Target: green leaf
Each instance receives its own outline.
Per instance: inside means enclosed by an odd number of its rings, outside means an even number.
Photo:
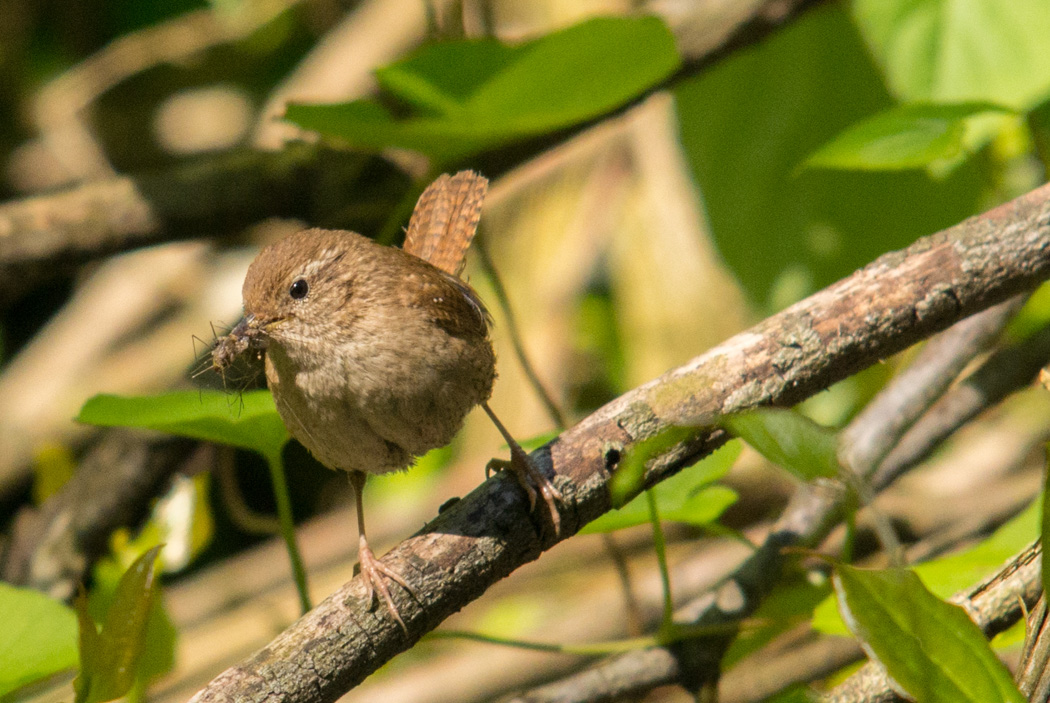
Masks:
[[[266,391],[243,393],[235,399],[221,392],[185,391],[146,397],[121,397],[106,395],[95,396],[86,403],[77,419],[82,422],[106,426],[125,426],[152,429],[203,440],[224,443],[258,452],[265,457],[270,468],[282,531],[288,548],[298,591],[305,611],[309,603],[302,564],[295,542],[293,524],[281,453],[290,436],[275,408],[272,396]]]
[[[638,495],[644,489],[646,464],[652,457],[663,453],[689,437],[693,432],[692,428],[671,427],[654,436],[640,442],[626,452],[611,478],[609,484],[611,505],[615,508],[622,508],[631,499]]]
[[[448,163],[497,145],[501,142],[509,140],[514,136],[488,125],[472,122],[466,119],[436,118],[415,118],[399,120],[378,104],[368,101],[360,100],[348,103],[329,105],[308,105],[291,103],[287,106],[285,118],[303,128],[336,138],[355,148],[374,152],[390,147],[406,148],[423,153],[440,163]]]
[[[57,444],[47,444],[39,449],[33,458],[33,504],[41,505],[61,488],[73,475],[76,469],[77,462],[71,449],[65,445]]]
[[[698,526],[702,526],[712,523],[718,519],[726,509],[737,501],[738,495],[735,491],[725,486],[717,485],[696,490],[678,507],[660,508],[661,519]]]
[[[77,620],[74,611],[63,604],[36,591],[17,587],[0,582],[0,620],[3,624],[3,634],[0,638],[0,697],[34,681],[77,667]]]
[[[764,703],[812,703],[818,699],[805,684],[796,684],[782,691],[767,699]]]
[[[799,168],[799,163],[845,128],[894,105],[864,43],[841,3],[826,3],[813,9],[744,52],[737,52],[674,87],[681,136],[718,250],[762,314],[782,308],[860,268],[887,251],[905,247],[918,238],[956,223],[978,211],[988,177],[981,174],[983,160],[969,159],[946,178],[934,179],[925,171],[855,171]]]
[[[490,80],[480,83],[467,105],[470,113],[487,116],[495,122],[517,125],[519,129],[537,133],[563,127],[598,116],[623,104],[670,75],[681,64],[673,36],[664,24],[654,16],[633,17],[597,17],[522,46],[518,60],[510,62]]]
[[[1006,329],[1004,341],[1013,344],[1025,339],[1050,324],[1050,282],[1045,282],[1033,292],[1024,306],[1010,321]]]
[[[154,514],[138,534],[130,538],[125,530],[116,531],[111,540],[111,554],[97,561],[92,571],[93,585],[88,601],[89,611],[96,621],[102,621],[114,603],[128,568],[147,550],[165,542],[168,535],[166,526],[158,521],[155,509]],[[164,606],[162,594],[159,590],[154,595],[146,624],[144,645],[135,666],[135,688],[143,691],[149,682],[172,669],[174,665],[176,634],[174,626]],[[157,568],[163,572],[172,566],[168,561],[171,548],[169,543],[161,555]]]
[[[834,430],[821,426],[794,410],[773,408],[756,410],[725,417],[720,423],[726,430],[739,437],[766,458],[804,480],[820,477],[832,477],[837,475],[839,470],[837,455],[838,437]]]
[[[373,151],[395,146],[419,151],[440,162],[452,161],[504,143],[564,128],[612,111],[671,75],[681,62],[671,34],[655,17],[622,18],[599,17],[517,46],[503,46],[489,40],[454,42],[427,47],[409,58],[376,72],[382,87],[415,107],[420,112],[399,120],[373,100],[334,105],[289,104],[285,117],[301,127],[341,139],[353,147]]]
[[[653,489],[662,519],[701,526],[709,524],[718,519],[723,511],[736,501],[737,494],[727,487],[710,485],[727,474],[741,451],[740,442],[730,442],[699,462],[656,485]],[[613,510],[601,516],[584,527],[580,533],[592,534],[608,532],[649,523],[650,519],[649,510],[644,496],[637,496],[622,508]],[[617,473],[624,470],[630,460],[634,466],[645,466],[640,454],[634,459],[630,459],[637,451],[630,453]]]
[[[985,101],[1011,106],[1025,111],[1044,101],[1050,94],[1050,55],[1046,44],[1050,31],[1050,3],[1041,0],[852,0],[852,13],[873,54],[882,67],[889,87],[901,100],[909,101],[950,102]]]
[[[1009,109],[987,103],[966,103],[954,105],[917,104],[901,106],[879,113],[848,128],[815,152],[804,162],[803,166],[821,168],[865,170],[893,170],[923,168],[937,163],[957,159],[968,152],[967,129],[973,118],[991,113],[1010,113]]]
[[[460,111],[480,86],[494,79],[496,75],[519,57],[521,49],[490,39],[441,42],[424,47],[407,58],[374,71],[380,87],[424,111],[447,115]]]
[[[95,627],[81,601],[78,611],[81,615],[83,652],[81,671],[74,683],[78,703],[100,703],[124,696],[135,682],[137,671],[136,666],[144,648],[148,620],[153,607],[155,592],[156,560],[160,550],[159,545],[143,553],[129,568],[120,580],[99,633],[85,637],[85,633],[93,632]]]
[[[268,457],[279,453],[290,437],[275,408],[272,397],[268,391],[261,390],[243,393],[236,397],[217,391],[179,391],[154,396],[122,397],[110,395],[99,395],[88,400],[77,418],[79,422],[96,425],[132,427],[156,430],[207,441],[222,443],[259,452]]]
[[[889,675],[908,696],[924,703],[987,703],[991,701],[1023,703],[1025,699],[1016,688],[1009,672],[992,651],[981,631],[961,607],[942,601],[927,590],[915,574],[905,569],[867,571],[841,565],[836,567],[833,579],[843,614],[868,651],[884,665]]]
[[[913,569],[930,591],[939,597],[946,598],[965,588],[969,587],[995,572],[1001,565],[1038,536],[1041,507],[1041,499],[1035,501],[1024,511],[994,532],[988,539],[970,548],[954,554],[917,565]],[[826,634],[845,635],[849,632],[838,613],[834,598],[829,598],[817,607],[812,624],[813,628]]]

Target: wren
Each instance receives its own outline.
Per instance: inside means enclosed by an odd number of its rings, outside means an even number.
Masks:
[[[471,171],[440,176],[420,197],[409,224],[403,249],[383,246],[354,232],[308,228],[265,247],[249,267],[243,287],[244,318],[212,351],[212,364],[221,371],[246,350],[265,350],[265,374],[279,414],[292,435],[327,467],[348,472],[355,496],[359,535],[359,560],[370,603],[378,592],[397,623],[406,628],[383,577],[414,593],[401,574],[376,559],[366,541],[361,494],[367,475],[406,469],[423,453],[451,442],[471,408],[481,404],[512,449],[508,463],[535,508],[537,489],[544,499],[555,534],[559,531],[558,490],[534,465],[487,405],[495,378],[495,357],[488,333],[491,319],[475,291],[459,277],[467,250],[476,231],[488,180]]]

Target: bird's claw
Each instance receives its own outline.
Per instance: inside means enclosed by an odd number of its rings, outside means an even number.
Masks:
[[[375,603],[377,593],[382,599],[387,609],[405,633],[409,632],[394,603],[384,577],[394,581],[415,598],[415,592],[399,573],[376,558],[363,536],[359,543],[359,553],[360,571],[363,578],[366,590],[366,599],[370,607]]]
[[[491,459],[486,468],[487,473],[494,470],[510,470],[526,494],[529,501],[530,511],[535,511],[537,500],[537,490],[543,497],[553,528],[555,537],[560,534],[560,515],[558,504],[563,498],[562,494],[552,481],[537,468],[527,453],[519,447],[511,447],[511,460]]]

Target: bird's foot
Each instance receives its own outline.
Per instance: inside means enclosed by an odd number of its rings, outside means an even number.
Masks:
[[[560,514],[558,504],[563,498],[559,489],[535,465],[529,456],[521,447],[514,444],[511,448],[511,457],[509,461],[501,459],[491,459],[486,467],[487,472],[495,470],[510,470],[513,474],[525,492],[529,500],[530,510],[535,510],[537,501],[537,491],[543,497],[552,526],[554,536],[558,536],[560,532]]]
[[[360,571],[365,583],[366,591],[366,599],[370,607],[375,602],[376,594],[381,597],[389,612],[398,623],[403,631],[407,633],[407,628],[394,603],[385,579],[395,582],[416,599],[416,593],[399,573],[377,559],[368,544],[363,535],[359,542],[359,553]]]

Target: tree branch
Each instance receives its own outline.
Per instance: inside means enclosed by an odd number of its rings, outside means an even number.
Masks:
[[[659,378],[611,402],[533,454],[537,464],[553,472],[566,499],[562,517],[563,539],[610,508],[607,481],[627,450],[671,427],[697,427],[695,435],[655,457],[646,468],[645,485],[653,485],[724,442],[724,432],[707,430],[720,415],[760,405],[791,404],[974,313],[1032,287],[1050,275],[1050,185],[1045,187],[889,255]],[[500,579],[549,548],[529,514],[527,501],[510,478],[499,476],[489,480],[384,557],[421,594],[418,603],[399,591],[395,599],[409,630],[407,637],[382,610],[369,611],[360,578],[349,582],[248,660],[227,670],[194,697],[194,701],[247,700],[332,701]]]
[[[106,433],[86,455],[72,478],[38,509],[24,509],[16,521],[0,557],[0,578],[11,583],[29,586],[60,600],[71,601],[95,561],[109,550],[109,536],[117,528],[134,524],[146,514],[151,500],[161,492],[175,470],[185,462],[199,444],[189,439],[124,430],[114,430]]]
[[[884,485],[890,483],[900,474],[926,458],[943,440],[984,410],[996,404],[1012,393],[1031,383],[1041,369],[1050,359],[1050,324],[1036,331],[1020,343],[1002,348],[994,353],[974,372],[948,391],[937,403],[904,434],[882,462],[873,478],[873,484]]]
[[[898,443],[901,438],[944,393],[969,363],[998,337],[1008,321],[1023,305],[1028,296],[1021,295],[988,309],[924,346],[918,358],[897,376],[890,392],[883,392],[865,408],[843,433],[840,459],[843,465],[860,475],[869,476]]]
[[[29,282],[69,269],[87,260],[126,249],[180,239],[196,238],[221,232],[232,232],[267,217],[299,217],[316,224],[331,219],[332,212],[346,201],[344,197],[332,198],[330,194],[350,192],[366,157],[300,144],[277,153],[245,151],[199,161],[167,172],[104,179],[51,194],[32,197],[0,205],[0,303],[21,291]]]

